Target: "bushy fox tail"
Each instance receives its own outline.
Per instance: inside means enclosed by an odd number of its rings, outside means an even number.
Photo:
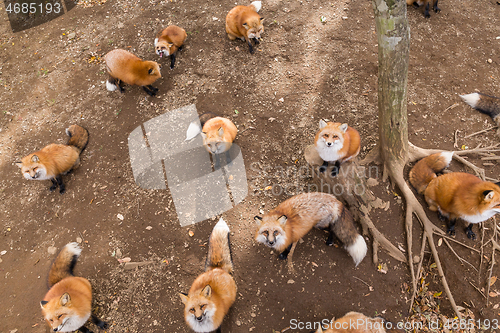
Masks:
[[[363,260],[366,255],[367,251],[367,246],[363,236],[359,234],[355,226],[353,217],[349,210],[343,205],[339,216],[335,222],[331,226],[331,230],[344,245],[345,248],[354,261],[354,262],[357,267],[362,260]]]
[[[500,118],[496,118],[500,113],[500,98],[495,97],[479,93],[473,93],[465,95],[460,95],[463,101],[469,105],[473,108],[479,111],[484,114],[489,115],[497,124],[500,122]]]
[[[89,135],[88,131],[84,128],[78,125],[75,124],[70,126],[70,127],[66,129],[66,133],[69,137],[67,144],[76,147],[80,153],[84,150],[88,142],[89,136]]]
[[[444,169],[449,166],[453,156],[453,152],[441,152],[426,157],[417,162],[414,166],[410,171],[409,176],[410,182],[420,195],[423,193],[428,185],[433,179],[437,177],[436,173],[440,172]]]
[[[49,288],[58,282],[65,278],[69,276],[73,276],[73,270],[80,255],[82,250],[76,242],[73,242],[66,245],[59,253],[55,260],[52,264],[49,274],[48,280]]]
[[[208,271],[215,268],[221,268],[229,273],[233,273],[233,267],[231,251],[230,247],[229,234],[229,228],[225,221],[221,218],[215,226],[210,237],[209,242],[208,255],[207,257],[205,270]]]
[[[262,2],[260,1],[255,1],[253,2],[248,6],[254,9],[256,11],[254,12],[259,12],[261,8],[262,4]]]

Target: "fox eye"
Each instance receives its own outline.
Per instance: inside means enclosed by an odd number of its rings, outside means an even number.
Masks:
[[[50,322],[53,322],[53,319],[49,319]]]
[[[333,138],[336,139],[339,137],[336,135],[334,135]]]
[[[274,231],[273,235],[276,237],[278,235],[278,231]]]
[[[192,307],[189,311],[192,313],[195,313],[195,309],[193,308]]]
[[[57,317],[59,319],[64,315],[62,314]]]
[[[206,304],[205,304],[199,307],[201,308],[199,309],[204,310],[206,308]]]
[[[268,231],[264,231],[263,234],[263,235],[267,237],[269,234],[269,232]]]

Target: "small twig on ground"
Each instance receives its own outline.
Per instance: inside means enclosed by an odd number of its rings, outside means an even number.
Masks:
[[[490,130],[498,128],[498,126],[492,126],[492,127],[476,132],[468,135],[464,137],[464,139],[480,134],[484,133]]]
[[[361,279],[355,276],[352,277],[358,280],[364,284],[368,287],[370,291],[373,291],[374,290],[373,287]]]
[[[470,285],[474,287],[474,289],[475,289],[485,298],[487,298],[481,290],[477,287],[470,281],[468,281]]]
[[[476,268],[470,263],[466,260],[460,257],[451,246],[447,239],[443,239],[445,243],[449,248],[452,251],[462,264],[465,263],[466,263],[472,267],[475,271],[479,273],[479,270]]]
[[[495,252],[496,250],[500,250],[500,247],[496,241],[492,239],[492,254],[491,263],[489,271],[489,275],[487,281],[486,280],[487,285],[486,300],[487,298],[486,305],[487,306],[489,306],[489,298],[491,283],[490,283],[492,275],[493,268],[495,264]]]
[[[454,134],[454,148],[458,148],[458,142],[457,144],[458,137],[458,133],[461,132],[457,129]]]

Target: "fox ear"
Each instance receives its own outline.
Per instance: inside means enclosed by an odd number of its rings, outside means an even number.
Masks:
[[[218,130],[218,134],[221,138],[224,134],[224,130],[223,127],[220,127]]]
[[[169,48],[173,46],[173,43],[167,43],[167,47]]]
[[[207,138],[207,134],[204,132],[202,132],[200,133],[203,139],[205,140]]]
[[[248,31],[249,27],[247,23],[243,23],[244,24],[242,24],[244,28],[245,26],[245,30],[246,28]]]
[[[344,133],[347,131],[348,127],[349,126],[345,123],[340,126],[340,130]]]
[[[278,219],[278,223],[279,221],[280,225],[284,226],[285,225],[287,221],[287,217],[284,215],[280,216]]]
[[[485,202],[486,201],[491,201],[489,200],[493,199],[494,193],[494,191],[490,190],[488,190],[483,192]]]
[[[42,300],[40,303],[41,308],[43,309],[46,304],[49,302],[47,301]]]
[[[186,304],[188,300],[187,294],[181,293],[179,293],[179,295],[183,304]]]
[[[321,325],[320,326],[316,332],[317,333],[323,333],[323,331]]]
[[[21,162],[16,162],[15,164],[20,168],[24,167],[23,166],[23,163]]]
[[[40,162],[39,161],[39,157],[37,155],[33,155],[31,158],[31,162],[36,163]]]
[[[70,302],[71,300],[70,295],[68,293],[64,293],[61,297],[60,299],[60,303],[63,307],[64,306]]]
[[[210,285],[206,285],[208,286],[205,286],[203,290],[202,290],[200,294],[204,297],[208,298],[212,297],[211,296],[212,291]]]
[[[255,222],[260,226],[260,225],[262,222],[262,218],[259,216],[255,216],[254,219]]]
[[[319,128],[322,129],[327,126],[327,123],[322,119],[320,119],[319,124]]]

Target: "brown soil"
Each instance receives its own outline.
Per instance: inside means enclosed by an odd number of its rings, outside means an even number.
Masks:
[[[371,261],[371,250],[357,269],[341,246],[330,248],[324,244],[326,236],[319,231],[309,233],[294,254],[296,273],[292,277],[274,252],[254,242],[254,216],[275,206],[290,195],[273,193],[265,188],[296,184],[302,189],[313,180],[275,171],[304,167],[303,148],[312,142],[320,117],[345,122],[358,129],[362,137],[362,156],[377,143],[377,42],[371,2],[350,0],[332,2],[276,0],[263,1],[264,39],[253,56],[242,41],[229,41],[224,32],[224,18],[235,2],[191,0],[111,1],[85,9],[79,6],[51,22],[13,34],[8,23],[5,7],[0,7],[0,171],[3,177],[0,186],[0,251],[8,251],[0,257],[2,307],[0,332],[44,332],[44,324],[38,304],[46,291],[46,278],[53,255],[48,250],[82,238],[84,250],[75,272],[90,279],[94,287],[95,313],[113,325],[107,332],[188,332],[178,292],[186,292],[203,267],[207,250],[206,243],[215,219],[181,229],[169,191],[141,189],[134,183],[126,140],[131,131],[146,121],[171,110],[194,103],[200,113],[211,111],[231,118],[241,130],[236,140],[241,148],[247,169],[249,194],[245,201],[222,215],[230,225],[238,298],[221,328],[225,332],[270,332],[290,326],[290,320],[317,321],[353,310],[399,322],[408,316],[411,283],[408,267],[381,253],[380,260],[388,266],[387,274],[380,273]],[[499,141],[493,130],[464,140],[465,135],[493,126],[493,121],[462,103],[457,95],[479,91],[500,96],[500,6],[493,0],[439,2],[442,11],[425,20],[420,9],[407,8],[412,33],[408,88],[408,118],[410,142],[426,148],[453,149],[454,133],[458,130],[458,146],[490,145]],[[66,141],[64,129],[74,122],[83,125],[90,131],[90,143],[82,155],[82,167],[64,178],[68,191],[63,195],[48,190],[50,182],[25,181],[14,162],[49,143]],[[124,94],[105,90],[105,66],[98,58],[113,48],[124,48],[148,60],[160,61],[164,77],[155,83],[160,93],[152,99],[139,88],[127,86]],[[491,251],[487,246],[480,277],[469,265],[463,266],[444,244],[438,249],[457,304],[472,310],[477,318],[499,318],[498,298],[492,298],[493,304],[486,308],[485,300],[470,284],[483,288]],[[390,208],[372,210],[373,221],[392,242],[405,247],[402,203],[385,182],[372,189]],[[169,61],[155,56],[152,43],[156,32],[169,24],[179,25],[189,33],[185,48],[178,55],[175,70],[168,69]],[[120,254],[135,261],[153,261],[150,265],[127,271],[116,259]],[[480,255],[457,245],[457,253],[479,268]],[[468,240],[459,226],[456,239],[480,250],[480,241]],[[496,162],[484,166],[489,177],[495,178],[500,169]],[[445,296],[440,296],[441,311],[449,316],[454,315]],[[437,274],[431,274],[431,290],[442,291]],[[416,221],[414,244],[419,244],[420,229]],[[472,162],[482,165],[481,156],[470,156]],[[436,224],[441,225],[434,213],[428,213]],[[272,168],[273,174],[263,174],[264,167]],[[492,274],[498,277],[500,270],[497,265]],[[443,112],[456,102],[458,106]]]

